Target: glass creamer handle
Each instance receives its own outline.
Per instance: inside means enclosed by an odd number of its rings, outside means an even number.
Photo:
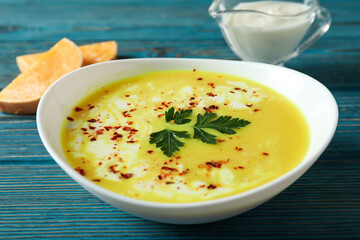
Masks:
[[[305,39],[303,43],[298,47],[294,54],[298,54],[302,52],[306,49],[316,41],[327,32],[330,27],[331,23],[331,17],[330,13],[326,8],[320,7],[317,11],[316,16],[312,25],[308,32],[309,32],[310,36],[305,37]]]

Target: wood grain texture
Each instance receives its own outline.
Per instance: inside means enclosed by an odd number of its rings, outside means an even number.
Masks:
[[[0,113],[0,239],[90,239],[273,239],[360,239],[360,46],[360,0],[321,0],[322,5],[331,11],[333,21],[330,31],[314,45],[298,57],[288,62],[287,66],[314,77],[331,90],[339,105],[339,124],[331,144],[310,170],[294,184],[272,200],[249,212],[217,223],[189,226],[177,226],[156,223],[142,219],[118,210],[104,203],[83,189],[67,176],[51,158],[43,146],[37,132],[35,116],[20,116]],[[103,1],[91,0],[0,0],[0,89],[4,88],[19,72],[14,61],[17,55],[46,51],[62,37],[67,37],[80,44],[109,40],[116,40],[119,46],[117,58],[167,57],[237,59],[225,43],[214,20],[209,17],[207,11],[211,0],[107,0]]]

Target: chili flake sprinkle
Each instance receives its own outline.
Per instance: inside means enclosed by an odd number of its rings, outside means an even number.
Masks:
[[[211,184],[207,186],[207,189],[212,190],[210,189],[215,189],[218,187],[212,184]]]
[[[78,166],[75,170],[78,172],[79,172],[80,175],[85,176],[85,172],[84,169],[83,169],[79,167]]]
[[[206,162],[206,166],[207,165],[211,167],[217,168],[221,168],[221,165],[223,165],[219,162],[213,161],[209,161],[211,162]]]
[[[83,110],[83,109],[79,107],[75,107],[75,109],[73,109],[77,112],[79,112]]]
[[[215,105],[211,105],[210,104],[209,109],[217,109],[215,110],[219,109],[219,107]]]
[[[244,169],[244,167],[242,166],[237,166],[233,168],[236,170],[237,169]]]
[[[210,92],[209,93],[205,93],[210,97],[214,97],[218,95]]]
[[[127,173],[123,174],[125,173],[120,173],[121,177],[125,179],[128,179],[132,177],[134,175],[131,173]]]
[[[164,166],[160,169],[164,170],[173,171],[179,171],[177,169]]]

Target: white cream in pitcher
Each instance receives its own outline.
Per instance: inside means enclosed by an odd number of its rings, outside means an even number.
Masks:
[[[272,63],[287,56],[293,52],[307,32],[315,17],[311,11],[309,14],[299,14],[309,9],[307,5],[293,2],[271,1],[257,1],[259,2],[242,3],[235,7],[235,10],[253,10],[251,11],[241,11],[225,14],[223,19],[222,28],[223,33],[228,43],[232,49],[238,56],[244,60],[258,61],[263,62]]]

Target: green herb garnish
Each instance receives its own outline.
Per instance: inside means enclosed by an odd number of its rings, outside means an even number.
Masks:
[[[217,114],[209,112],[207,112],[202,115],[200,114],[197,115],[197,123],[193,126],[194,130],[193,139],[200,139],[202,142],[210,144],[216,144],[217,140],[216,136],[209,133],[203,129],[212,129],[216,130],[221,133],[228,134],[234,134],[236,133],[235,129],[241,128],[246,126],[251,123],[243,119],[235,118],[230,117],[232,116],[220,116],[216,120]],[[156,144],[156,147],[161,149],[167,157],[171,157],[176,152],[180,150],[180,147],[184,147],[184,143],[177,139],[179,138],[191,138],[190,134],[186,131],[176,131],[168,129],[164,129],[164,130],[157,132],[152,133],[150,136],[150,144]],[[192,120],[187,117],[190,117],[192,113],[192,109],[188,110],[175,111],[174,106],[165,112],[165,116],[166,122],[175,121],[173,122],[180,125],[188,123]]]
[[[183,147],[184,143],[178,140],[177,138],[188,138],[192,137],[185,131],[175,131],[167,129],[164,129],[164,130],[157,132],[152,133],[150,136],[150,143],[153,144],[155,143],[157,147],[161,149],[164,153],[166,156],[170,157],[176,152],[180,150],[179,147]]]
[[[165,118],[167,122],[174,120],[174,123],[180,125],[188,123],[192,120],[190,119],[186,118],[192,115],[192,110],[190,109],[178,111],[175,112],[175,111],[174,107],[172,107],[167,111],[165,113]]]
[[[230,117],[232,116],[221,116],[215,120],[209,121],[217,117],[218,114],[207,112],[203,115],[199,114],[197,116],[197,121],[194,127],[194,138],[200,139],[203,143],[216,144],[217,140],[215,135],[210,134],[202,129],[205,128],[213,129],[225,134],[234,134],[237,132],[233,129],[237,129],[243,127],[251,123],[243,119],[235,118]]]

